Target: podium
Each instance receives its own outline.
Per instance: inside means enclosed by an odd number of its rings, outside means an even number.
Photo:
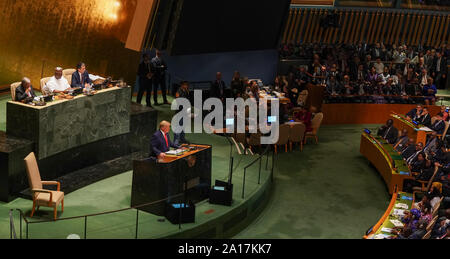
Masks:
[[[150,158],[137,160],[133,160],[133,173],[131,203],[132,207],[154,202],[154,204],[139,207],[138,209],[144,211],[160,216],[164,216],[166,208],[168,202],[175,203],[181,203],[188,202],[196,203],[208,198],[211,184],[211,172],[212,158],[211,153],[212,147],[209,145],[199,145],[191,144],[190,147],[194,147],[195,149],[178,156],[166,156],[163,160],[159,161],[155,158]],[[170,196],[177,196],[168,201],[163,200]]]

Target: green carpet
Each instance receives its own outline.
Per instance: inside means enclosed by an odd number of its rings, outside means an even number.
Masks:
[[[365,127],[373,128],[377,125],[345,125],[343,126],[323,126],[319,131],[319,145],[314,144],[311,139],[301,153],[296,146],[295,151],[287,153],[280,152],[276,162],[274,187],[270,200],[262,214],[247,228],[234,238],[361,238],[366,230],[378,221],[388,206],[389,198],[385,185],[375,169],[369,165],[366,159],[359,154],[360,132]],[[129,207],[131,193],[131,171],[90,185],[67,195],[65,211],[63,217],[82,215],[88,213],[95,213]],[[106,215],[88,219],[88,238],[134,238],[134,230],[135,210],[130,210],[114,215]],[[213,144],[213,172],[228,170],[228,158],[229,146],[222,138],[203,134],[188,134],[187,138],[192,142]],[[40,232],[42,228],[48,233],[52,233],[50,237],[65,238],[68,233],[76,233],[82,237],[84,218],[69,223],[64,221],[46,223],[45,226],[30,225],[31,238],[50,236]],[[31,200],[17,199],[9,203],[0,203],[0,238],[9,238],[9,219],[8,212],[10,208],[19,208],[29,212],[31,208]],[[140,217],[140,237],[155,237],[154,232],[165,233],[177,231],[177,227],[170,224],[162,224],[158,230],[144,227],[157,219],[154,216],[142,213]],[[10,97],[1,97],[0,102],[0,130],[5,130],[6,102]],[[172,114],[167,105],[155,106],[159,113],[159,120],[170,120]],[[51,217],[51,208],[41,208],[42,212],[36,216],[37,220]],[[235,167],[238,171],[250,159],[247,155],[236,162]],[[233,182],[238,183],[241,176],[237,175]],[[249,186],[248,195],[254,191]],[[18,229],[18,219],[16,214],[15,221]]]
[[[383,181],[375,169],[368,165],[367,160],[359,154],[359,145],[361,130],[365,127],[372,128],[377,125],[348,125],[344,126],[322,126],[319,131],[319,144],[307,144],[302,152],[298,151],[290,153],[280,154],[277,160],[273,194],[264,212],[245,230],[234,238],[361,238],[366,230],[377,222],[388,206],[390,197]]]

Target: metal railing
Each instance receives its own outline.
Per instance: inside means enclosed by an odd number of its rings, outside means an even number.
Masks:
[[[245,189],[246,177],[247,169],[254,165],[255,163],[259,162],[258,177],[258,186],[261,182],[261,165],[263,157],[266,156],[266,167],[265,165],[266,170],[267,170],[270,151],[272,154],[272,163],[270,175],[271,177],[271,182],[273,182],[273,174],[275,158],[275,154],[274,150],[271,149],[271,145],[266,145],[266,147],[264,151],[254,160],[246,166],[244,168],[243,180],[242,187],[242,199],[246,198],[245,197]]]
[[[29,240],[29,225],[35,224],[39,224],[53,222],[70,220],[79,219],[84,219],[84,231],[83,238],[87,240],[87,228],[88,218],[102,215],[111,214],[136,209],[135,228],[135,234],[134,238],[137,239],[139,231],[139,208],[157,204],[162,202],[166,202],[167,200],[176,198],[181,197],[185,195],[185,193],[179,193],[179,194],[168,197],[164,199],[127,208],[97,213],[71,217],[45,220],[33,221],[29,221],[21,209],[15,209],[15,210],[19,212],[20,220],[20,230],[19,235],[21,240],[22,238],[23,229],[22,225],[22,221],[25,222],[25,238]],[[14,209],[10,209],[10,239],[16,239],[15,228],[14,226],[12,213]],[[180,209],[180,219],[181,219],[182,215],[182,209]],[[181,229],[181,220],[179,221],[179,229]]]

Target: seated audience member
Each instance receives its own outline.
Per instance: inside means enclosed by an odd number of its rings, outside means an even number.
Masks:
[[[423,144],[422,142],[418,142],[415,147],[415,151],[408,157],[406,159],[407,164],[410,165],[415,161],[416,161],[417,157],[419,153],[423,152]]]
[[[423,93],[426,106],[430,104],[435,105],[437,89],[435,85],[433,83],[433,79],[430,77],[428,77],[427,84],[426,83],[423,87]]]
[[[16,95],[16,101],[18,101],[24,103],[29,103],[33,101],[34,97],[36,97],[36,94],[35,94],[29,78],[25,77],[24,77],[21,82],[21,84],[17,87],[15,91]]]
[[[449,113],[447,107],[444,105],[442,105],[440,109],[440,112],[436,115],[440,115],[444,121],[449,121]]]
[[[430,127],[431,125],[431,117],[428,111],[428,108],[424,107],[426,108],[423,108],[422,114],[420,118],[418,118],[417,122],[422,125],[427,126],[425,127]]]
[[[400,152],[406,147],[409,140],[408,134],[408,130],[406,128],[401,131],[401,135],[398,137],[396,142],[393,148],[399,152]]]
[[[435,226],[438,226],[431,236],[432,239],[450,239],[450,220],[446,219],[448,220],[442,220],[438,223],[437,221]]]
[[[397,139],[398,133],[398,129],[396,129],[393,125],[393,121],[394,120],[390,119],[388,120],[387,120],[386,124],[379,128],[377,135],[383,137],[388,143],[393,144]]]
[[[295,121],[300,122],[301,122],[304,124],[305,124],[306,131],[304,132],[310,132],[313,130],[311,125],[311,121],[313,117],[313,113],[317,112],[316,111],[316,109],[313,105],[309,108],[309,112],[306,108],[303,108],[301,112],[297,113],[296,116]]]
[[[386,84],[389,78],[391,78],[391,76],[389,72],[389,67],[384,67],[383,72],[379,74],[381,78],[383,84]]]
[[[413,109],[406,114],[406,117],[407,119],[417,121],[422,115],[423,110],[423,106],[421,105],[417,105],[416,108]]]
[[[412,209],[418,209],[423,214],[425,210],[426,212],[428,208],[427,207],[429,204],[431,207],[429,195],[425,194],[419,202],[415,202],[412,206]]]
[[[355,93],[353,85],[350,81],[350,77],[348,75],[344,75],[342,85],[343,83],[343,86],[345,90],[345,94],[347,95],[351,95]]]
[[[443,116],[437,115],[436,118],[435,122],[432,124],[430,128],[436,132],[436,133],[440,135],[443,134],[444,130],[445,130],[445,126],[446,126],[444,121],[442,117]]]
[[[250,84],[250,88],[248,93],[250,97],[251,98],[255,98],[257,103],[259,103],[260,96],[259,95],[259,87],[256,81],[254,79]]]
[[[431,160],[428,160],[423,158],[425,157],[424,153],[419,153],[417,161],[412,164],[411,168],[411,172],[418,173],[416,174],[415,174],[413,179],[404,179],[403,184],[403,190],[406,192],[412,193],[413,191],[413,187],[418,187],[422,184],[418,181],[429,181],[429,180],[433,174],[435,169]],[[419,159],[422,163],[418,163]],[[420,159],[423,159],[423,161]]]
[[[398,230],[399,229],[394,229],[393,234],[396,235],[392,238],[395,239],[408,239],[410,235],[411,237],[412,232],[411,228],[407,226],[406,226]]]
[[[423,237],[426,233],[426,228],[427,224],[428,224],[426,220],[422,219],[418,220],[418,221],[415,229],[408,238],[409,239],[422,239]]]
[[[404,150],[399,151],[399,152],[405,160],[406,159],[410,157],[410,156],[416,152],[416,147],[415,140],[413,139],[409,139],[406,145],[403,149]]]
[[[71,88],[67,80],[63,75],[63,69],[60,67],[56,67],[55,70],[54,76],[50,78],[50,79],[43,88],[43,92],[47,95],[55,93],[59,93],[67,91],[67,90]]]
[[[336,79],[334,76],[330,76],[328,81],[327,82],[326,86],[326,90],[328,94],[330,99],[340,99],[336,97],[341,94],[342,94],[342,90],[343,90],[340,84]]]
[[[307,89],[307,83],[310,81],[309,76],[306,70],[306,67],[304,66],[300,66],[298,69],[297,74],[296,72],[296,77],[298,81],[297,83],[299,86],[299,92],[303,91],[303,90]]]
[[[423,152],[419,152],[415,160],[413,160],[410,164],[410,170],[413,172],[419,172],[423,169],[425,168],[426,162],[425,157],[425,153]]]
[[[375,67],[375,72],[380,75],[384,72],[385,65],[382,63],[380,58],[376,58],[376,62],[373,65],[374,69]]]

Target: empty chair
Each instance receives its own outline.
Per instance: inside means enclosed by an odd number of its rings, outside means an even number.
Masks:
[[[44,77],[46,78],[42,78],[40,81],[41,92],[43,90],[46,84],[51,78],[52,77]]]
[[[21,85],[21,82],[14,82],[16,83],[12,83],[10,86],[11,92],[11,97],[13,101],[16,101],[16,88]]]
[[[276,142],[274,146],[275,150],[275,153],[277,153],[277,146],[280,145],[285,145],[285,152],[287,152],[287,145],[289,140],[290,126],[287,124],[283,124],[279,126],[279,137],[277,143]]]
[[[60,183],[55,181],[41,181],[40,173],[34,152],[32,152],[24,159],[27,171],[28,180],[32,194],[33,202],[33,206],[32,211],[30,217],[32,217],[35,211],[36,205],[39,210],[39,206],[54,207],[54,218],[56,221],[57,213],[57,208],[60,203],[61,205],[61,211],[64,212],[64,193],[60,191]],[[55,191],[43,189],[43,185],[57,185],[57,190]]]
[[[295,143],[299,143],[300,145],[300,149],[302,152],[303,146],[303,142],[305,134],[306,128],[306,127],[304,124],[300,123],[299,124],[295,124],[290,127],[289,135],[290,151],[292,151],[292,144]]]
[[[72,78],[72,74],[77,70],[75,69],[64,69],[63,71],[63,75],[67,80],[70,86]]]
[[[321,125],[321,123],[323,119],[323,113],[320,112],[320,113],[315,114],[314,118],[311,121],[311,126],[313,130],[311,132],[307,132],[305,136],[305,143],[308,138],[315,138],[316,144],[318,144],[318,138],[317,133]]]

